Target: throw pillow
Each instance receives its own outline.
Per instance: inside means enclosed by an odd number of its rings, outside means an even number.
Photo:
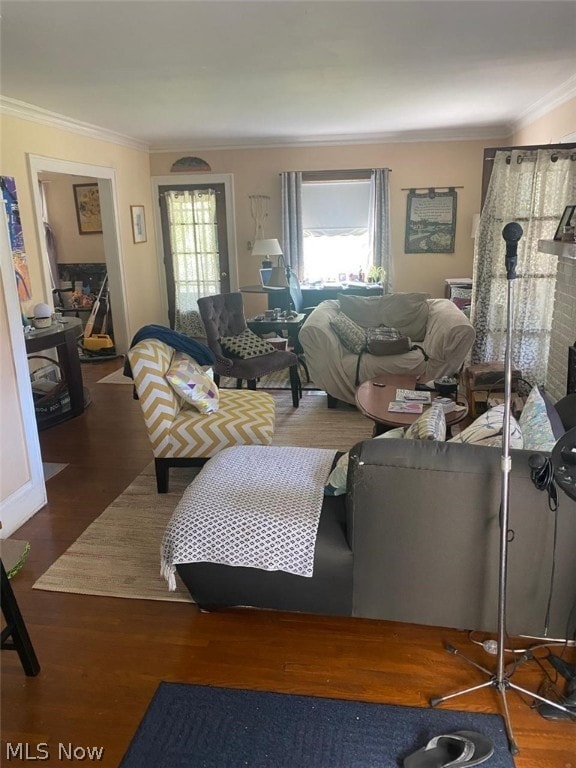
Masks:
[[[438,404],[433,404],[430,408],[426,409],[418,419],[408,427],[404,435],[405,439],[414,439],[444,441],[446,437],[446,422],[444,410],[442,406]]]
[[[349,459],[349,452],[345,452],[338,460],[335,466],[328,477],[324,490],[324,494],[328,496],[336,496],[346,494],[347,486],[347,478]],[[400,427],[388,431],[373,439],[392,438],[404,438],[404,428]]]
[[[380,296],[381,306],[381,315],[378,323],[398,329],[402,334],[407,336],[414,341],[422,341],[425,337],[429,314],[429,308],[427,300],[431,297],[426,293],[396,293]]]
[[[186,311],[176,309],[175,324],[175,330],[189,337],[205,341],[206,339],[206,331],[199,312],[194,310]]]
[[[546,407],[547,415],[549,419],[553,434],[556,441],[560,439],[564,435],[566,431],[559,414],[550,396],[545,390],[541,389],[540,391]]]
[[[504,409],[504,404],[500,404],[482,414],[470,425],[447,442],[467,443],[487,445],[501,445],[503,429]],[[517,421],[511,415],[510,420],[510,448],[520,449],[524,447],[523,431]]]
[[[382,324],[381,296],[373,296],[366,297],[342,294],[338,294],[338,298],[341,312],[358,325],[365,329],[378,326]]]
[[[545,402],[539,390],[538,386],[534,386],[527,399],[519,418],[519,422],[524,436],[524,448],[528,450],[546,451],[551,452],[556,442],[556,440],[547,411]]]
[[[234,336],[222,337],[220,343],[224,351],[229,355],[243,359],[248,359],[270,353],[276,351],[274,346],[265,340],[256,335],[254,332],[247,328],[239,334]]]
[[[335,317],[330,320],[330,325],[332,329],[336,334],[345,348],[350,351],[356,354],[360,354],[365,349],[366,343],[366,331],[341,311]]]
[[[213,380],[212,369],[204,370],[189,356],[181,352],[175,352],[169,369],[164,376],[174,391],[184,402],[189,404],[202,413],[206,414],[216,412],[219,406],[219,390]]]

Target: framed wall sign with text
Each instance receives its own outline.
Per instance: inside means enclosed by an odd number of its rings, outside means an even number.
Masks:
[[[457,194],[455,188],[449,188],[445,191],[439,191],[432,188],[424,192],[418,192],[414,189],[410,189],[407,198],[407,207],[405,241],[405,253],[454,253],[456,221]]]

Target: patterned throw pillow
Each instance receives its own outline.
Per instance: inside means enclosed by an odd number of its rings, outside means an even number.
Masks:
[[[360,354],[364,349],[366,345],[366,331],[341,311],[335,317],[330,320],[330,325],[346,349],[356,354]]]
[[[219,407],[219,390],[213,380],[212,369],[204,370],[189,356],[181,352],[175,352],[171,365],[165,376],[172,389],[187,403],[191,405],[200,412],[206,414],[216,412]]]
[[[224,351],[229,355],[243,359],[248,359],[271,353],[276,351],[275,347],[265,340],[256,335],[254,332],[247,328],[239,334],[234,336],[222,337],[220,343]]]
[[[346,492],[347,484],[347,478],[349,459],[349,452],[345,452],[338,460],[336,464],[329,476],[324,489],[324,494],[328,496],[335,496],[342,495]],[[374,438],[374,439],[393,438],[398,438],[402,439],[404,436],[404,428],[400,427],[388,431]]]
[[[490,409],[480,416],[470,425],[447,442],[469,443],[491,446],[501,446],[502,442],[504,411],[504,403]],[[519,449],[525,448],[522,429],[517,421],[511,415],[510,420],[510,448]]]
[[[446,437],[446,422],[444,410],[441,405],[433,404],[430,408],[426,409],[418,419],[408,427],[404,435],[405,439],[414,439],[444,441]]]
[[[536,385],[530,392],[519,418],[519,422],[524,438],[524,448],[528,450],[535,450],[551,452],[556,442],[551,422],[547,412],[546,403]]]

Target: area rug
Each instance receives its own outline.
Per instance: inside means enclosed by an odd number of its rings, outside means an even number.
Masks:
[[[295,695],[162,682],[159,686],[145,715],[121,763],[120,768],[174,768],[178,766],[212,768],[237,768],[243,766],[260,768],[398,768],[405,757],[426,745],[433,736],[464,730],[477,731],[489,738],[494,746],[494,755],[485,763],[492,768],[515,768],[508,748],[503,719],[500,715],[419,708]]]
[[[71,546],[34,584],[34,588],[51,591],[140,599],[192,602],[187,590],[177,578],[177,592],[169,592],[165,581],[159,574],[160,544],[165,528],[184,490],[199,470],[192,468],[175,468],[170,470],[170,491],[166,494],[157,494],[154,467],[152,462],[130,485],[84,532]],[[346,450],[356,443],[371,436],[372,424],[352,407],[327,408],[325,396],[317,392],[306,392],[298,409],[292,408],[290,392],[274,394],[276,405],[276,426],[273,444]]]
[[[291,389],[288,370],[289,369],[275,372],[261,378],[258,383],[258,389]],[[133,380],[123,375],[123,368],[119,369],[97,381],[98,384],[126,384],[133,385]],[[306,373],[300,364],[299,373],[303,389],[317,389],[314,383],[306,380]],[[220,384],[220,388],[236,388],[236,379],[228,377],[221,377]]]

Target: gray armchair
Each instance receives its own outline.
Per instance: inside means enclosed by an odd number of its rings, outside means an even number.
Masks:
[[[256,381],[265,375],[288,368],[291,386],[293,407],[298,407],[301,394],[301,384],[298,372],[298,356],[292,352],[276,350],[272,352],[247,359],[231,357],[223,350],[220,341],[223,337],[238,335],[247,329],[242,294],[238,292],[203,297],[198,300],[198,307],[206,332],[207,344],[216,356],[214,372],[217,377],[225,376],[237,379],[237,388],[242,388],[243,381],[247,380],[247,387],[252,390],[256,389]]]

